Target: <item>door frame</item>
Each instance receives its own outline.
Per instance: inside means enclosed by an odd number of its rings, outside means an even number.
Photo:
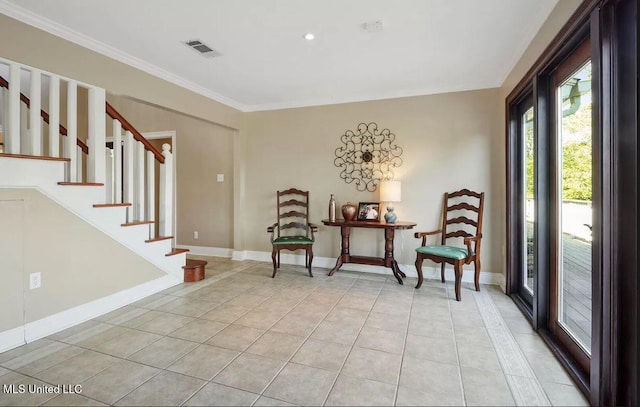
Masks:
[[[506,99],[507,251],[507,293],[531,320],[533,326],[593,405],[637,405],[638,357],[638,322],[635,316],[640,311],[638,297],[638,220],[637,216],[638,190],[638,159],[637,6],[637,0],[584,0]],[[589,34],[592,46],[593,132],[598,136],[592,148],[600,160],[594,167],[593,210],[603,215],[593,223],[593,286],[591,373],[586,375],[548,330],[549,310],[545,308],[545,301],[534,301],[539,307],[527,310],[513,288],[517,270],[514,266],[514,223],[517,219],[516,196],[512,187],[513,146],[512,119],[512,104],[531,87],[534,95],[535,132],[539,142],[539,159],[544,159],[550,147],[543,142],[550,136],[551,74],[567,55]],[[542,222],[537,222],[538,247],[548,247],[551,230]],[[536,219],[551,215],[549,205],[537,199]],[[538,269],[548,269],[550,260],[543,249],[537,252]],[[537,295],[548,297],[549,282],[539,278]],[[539,178],[548,179],[544,166],[538,165]],[[536,181],[536,187],[548,188],[547,182]],[[549,193],[538,189],[537,194]]]

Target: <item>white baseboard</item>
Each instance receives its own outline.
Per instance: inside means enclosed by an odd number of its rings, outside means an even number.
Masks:
[[[24,326],[20,326],[0,333],[0,353],[4,352],[19,346],[25,344]]]
[[[231,260],[237,261],[241,261],[246,260],[245,251],[233,250],[232,257],[231,255]]]
[[[270,252],[245,250],[247,251],[234,251],[232,260],[251,260],[267,262],[272,261]],[[342,265],[341,270],[356,271],[389,275],[393,275],[392,271],[388,268],[380,266],[374,266],[348,263]],[[481,271],[480,276],[480,284],[499,285],[503,282],[503,277],[501,273],[497,273]],[[281,264],[300,265],[305,265],[305,256],[289,253],[282,252],[280,256]],[[331,258],[314,256],[313,262],[313,266],[330,269],[334,267],[336,263],[336,258]],[[423,266],[423,277],[426,279],[440,279],[440,267],[431,267]],[[408,276],[417,278],[417,272],[414,265],[399,264],[399,268]],[[463,282],[474,282],[474,275],[473,270],[465,270],[462,279]],[[445,267],[445,278],[450,281],[454,280],[454,271],[452,267]]]
[[[220,257],[232,258],[233,250],[234,249],[212,247],[198,246],[180,245],[176,245],[176,248],[189,250],[189,254],[205,256]]]
[[[168,275],[131,288],[130,288],[50,316],[4,332],[0,332],[0,353],[5,351],[50,335],[99,316],[104,314],[181,283],[181,281]]]

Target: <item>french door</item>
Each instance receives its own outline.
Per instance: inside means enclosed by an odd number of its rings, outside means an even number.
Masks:
[[[549,257],[550,285],[549,307],[550,313],[550,329],[585,372],[590,372],[592,325],[593,254],[592,233],[594,215],[593,210],[594,159],[592,107],[593,103],[591,50],[588,38],[561,63],[551,77],[552,86],[550,94],[552,110],[550,140],[550,183],[549,193],[550,215]]]
[[[589,395],[591,405],[637,405],[638,359],[638,241],[638,129],[637,0],[585,0],[506,99],[507,127],[506,153],[507,231],[507,271],[506,290],[583,392]]]

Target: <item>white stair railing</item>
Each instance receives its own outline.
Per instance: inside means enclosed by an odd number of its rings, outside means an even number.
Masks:
[[[100,183],[105,185],[105,204],[131,203],[132,207],[128,211],[127,222],[144,221],[156,221],[159,225],[159,234],[164,237],[173,235],[173,162],[169,144],[164,144],[161,154],[127,121],[106,102],[106,94],[104,89],[8,60],[0,58],[0,125],[3,131],[3,154],[60,157],[69,159],[64,182],[77,182]],[[78,92],[87,90],[87,145],[78,139],[79,133],[78,123],[84,118],[78,116],[78,112],[86,109],[78,109]],[[113,148],[106,148],[106,117],[112,118]],[[66,117],[61,119],[61,102],[66,106]],[[156,237],[155,228],[150,226],[149,238]],[[21,94],[21,86],[29,91],[29,95]],[[66,87],[66,97],[62,98],[62,86]],[[160,186],[157,192],[155,186],[157,177]],[[157,201],[160,209],[157,214],[155,207]],[[66,119],[66,128],[61,124]],[[156,160],[160,170],[156,171]]]
[[[125,119],[107,103],[107,114],[112,120],[112,137],[114,149],[111,170],[114,191],[113,196],[114,203],[130,203],[128,222],[153,221],[159,225],[158,236],[154,224],[149,227],[149,238],[173,236],[173,187],[172,166],[170,146],[166,145],[167,149],[160,153]],[[155,189],[156,179],[160,186],[159,191]],[[156,201],[160,209],[156,214]],[[156,172],[156,161],[160,170]],[[170,179],[165,179],[167,173]],[[121,144],[122,148],[115,148]]]

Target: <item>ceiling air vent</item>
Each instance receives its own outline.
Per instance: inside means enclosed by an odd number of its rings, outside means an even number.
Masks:
[[[215,57],[223,55],[207,45],[203,43],[199,40],[190,40],[184,42],[186,45],[194,50],[199,54],[205,57],[210,58]]]

